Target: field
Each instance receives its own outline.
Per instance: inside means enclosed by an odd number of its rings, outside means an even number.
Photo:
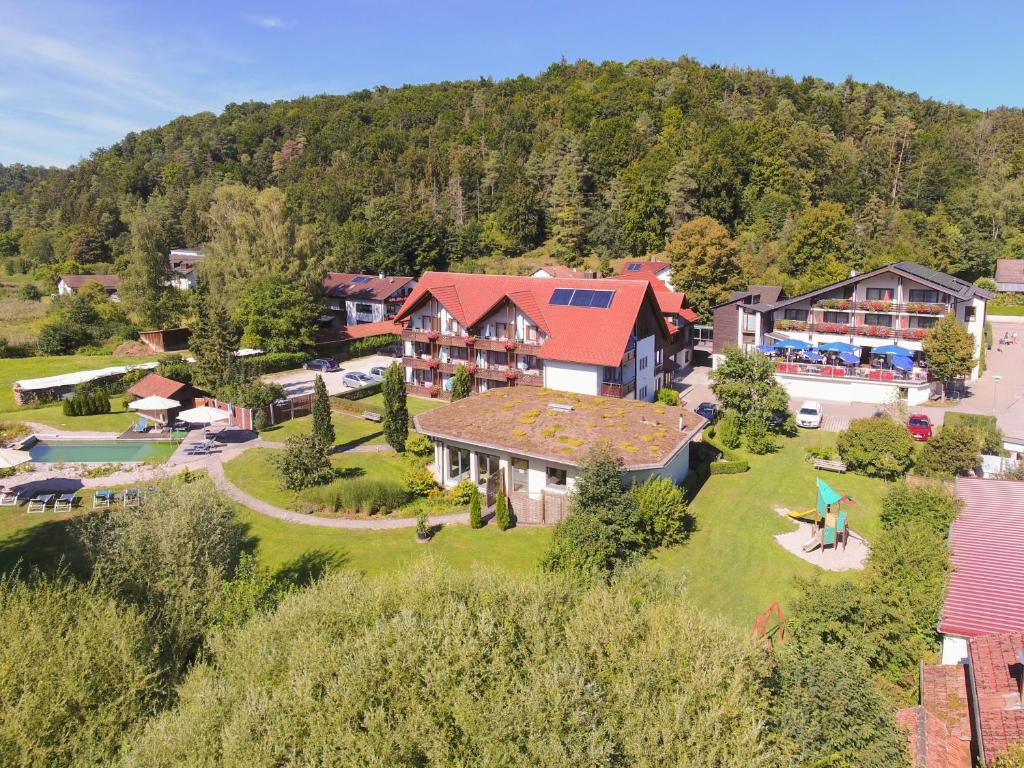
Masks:
[[[986,311],[989,316],[1024,316],[1024,305],[997,305],[989,304]]]

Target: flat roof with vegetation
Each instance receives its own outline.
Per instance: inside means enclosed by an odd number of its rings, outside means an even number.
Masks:
[[[682,406],[677,407],[639,401],[584,395],[528,386],[516,386],[490,390],[416,416],[415,421],[417,430],[431,437],[452,440],[494,450],[577,465],[593,444],[606,440],[622,459],[626,470],[656,469],[662,467],[705,426],[705,419]]]

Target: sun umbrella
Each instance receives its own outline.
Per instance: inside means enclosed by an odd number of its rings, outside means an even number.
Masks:
[[[766,354],[770,354],[775,351],[774,347],[771,345],[764,344],[760,344],[755,347],[759,351]]]
[[[891,362],[893,367],[903,371],[911,371],[913,368],[913,362],[910,358],[902,356],[894,356]]]
[[[860,359],[857,355],[850,353],[844,352],[840,352],[838,356],[841,361],[849,365],[855,365],[859,363]]]
[[[891,355],[896,355],[906,357],[911,357],[913,354],[913,350],[907,349],[894,344],[892,344],[871,348],[871,354],[888,356]]]
[[[844,342],[827,342],[829,343],[819,344],[817,348],[820,352],[855,353],[859,349],[857,346]]]
[[[32,459],[27,451],[23,451],[5,448],[0,448],[0,468],[12,468],[28,462]]]
[[[812,350],[808,350],[803,353],[805,358],[812,362],[818,363],[822,361],[823,357],[820,353]]]
[[[128,404],[128,408],[136,410],[159,411],[167,410],[180,407],[181,403],[173,399],[157,396],[150,396],[134,401]]]
[[[804,341],[796,339],[785,339],[785,340],[774,343],[774,349],[793,350],[801,350],[799,351],[810,349],[812,345]]]
[[[179,419],[186,422],[196,424],[211,424],[230,420],[230,414],[224,410],[208,406],[201,406],[191,409],[185,410],[178,414]]]

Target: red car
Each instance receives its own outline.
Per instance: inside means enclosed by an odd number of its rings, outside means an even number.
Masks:
[[[932,425],[928,416],[923,414],[911,414],[906,426],[914,439],[920,441],[928,441],[931,437],[933,433]]]

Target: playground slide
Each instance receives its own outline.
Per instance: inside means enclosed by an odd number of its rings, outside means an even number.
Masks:
[[[818,548],[821,544],[817,536],[815,536],[802,545],[802,550],[805,552],[810,552]]]
[[[786,513],[787,517],[798,519],[802,519],[815,520],[817,517],[817,511],[814,507],[810,509],[806,510],[793,511]]]

